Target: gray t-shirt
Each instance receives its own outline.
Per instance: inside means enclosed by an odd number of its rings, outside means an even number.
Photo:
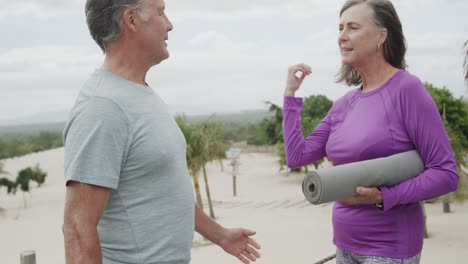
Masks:
[[[111,194],[107,207],[97,227],[103,256],[103,263],[132,263],[185,264],[190,262],[190,253],[194,230],[194,196],[186,162],[186,142],[182,133],[164,103],[151,88],[128,81],[99,68],[84,85],[70,114],[69,120],[64,130],[65,156],[65,177],[67,182],[71,180],[111,188]]]

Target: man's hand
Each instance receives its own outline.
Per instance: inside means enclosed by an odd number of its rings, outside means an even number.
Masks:
[[[358,186],[356,190],[357,195],[353,197],[349,198],[346,199],[341,202],[343,202],[350,205],[361,204],[374,204],[381,203],[383,202],[383,198],[381,193],[379,189],[375,187],[371,187],[369,188]]]
[[[253,239],[251,237],[257,232],[249,230],[240,228],[231,228],[229,229],[225,229],[225,234],[219,245],[228,253],[238,258],[242,262],[247,264],[251,261],[253,262],[261,256],[256,249],[260,249],[260,245]]]
[[[260,256],[256,249],[260,249],[260,245],[255,240],[251,238],[257,232],[241,228],[224,228],[214,220],[204,213],[202,209],[197,205],[195,203],[195,230],[207,239],[221,247],[226,252],[237,258],[245,264],[256,261]]]

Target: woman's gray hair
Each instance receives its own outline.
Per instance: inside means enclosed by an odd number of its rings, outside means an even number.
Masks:
[[[106,46],[110,43],[120,38],[122,31],[122,14],[127,9],[133,9],[137,10],[138,7],[146,1],[144,0],[87,0],[86,2],[85,9],[86,19],[89,30],[92,37],[105,54],[106,50]],[[144,16],[140,13],[143,20],[146,20]]]
[[[405,69],[407,66],[405,61],[406,47],[406,43],[399,17],[391,1],[387,0],[347,0],[340,11],[340,16],[349,8],[358,4],[365,3],[371,7],[374,13],[374,22],[377,27],[386,28],[388,33],[386,40],[383,44],[384,58],[393,66],[400,69]],[[337,83],[344,82],[348,85],[359,85],[363,82],[358,71],[352,66],[343,64],[337,75]]]

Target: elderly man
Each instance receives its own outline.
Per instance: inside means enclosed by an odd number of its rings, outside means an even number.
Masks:
[[[256,260],[259,256],[257,249],[261,247],[251,237],[256,232],[240,228],[230,229],[222,227],[209,217],[195,204],[192,187],[186,164],[186,143],[183,135],[161,99],[145,82],[148,70],[169,57],[166,41],[173,27],[165,13],[164,0],[86,0],[86,18],[91,35],[106,55],[102,68],[95,71],[85,83],[72,110],[64,131],[65,153],[65,175],[67,186],[63,230],[67,263],[136,263],[181,264],[190,263],[190,253],[194,230],[198,232],[244,263]]]

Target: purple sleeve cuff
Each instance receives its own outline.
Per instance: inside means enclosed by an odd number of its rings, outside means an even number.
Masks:
[[[284,96],[283,109],[289,111],[301,111],[303,104],[303,98],[298,97]]]
[[[393,208],[396,204],[396,200],[394,196],[394,192],[393,194],[390,189],[387,187],[382,186],[382,187],[379,188],[381,192],[383,200],[384,210],[384,211],[388,211]]]

